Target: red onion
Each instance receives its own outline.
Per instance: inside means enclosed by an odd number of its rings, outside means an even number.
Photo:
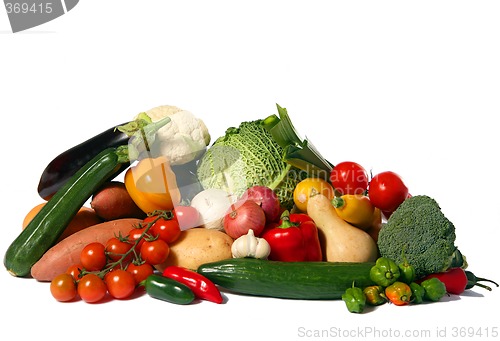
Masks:
[[[243,201],[240,201],[232,205],[229,212],[224,217],[223,223],[225,232],[234,239],[236,239],[243,235],[246,235],[251,228],[255,236],[259,236],[262,232],[266,223],[265,213],[261,207],[253,201],[247,200]]]

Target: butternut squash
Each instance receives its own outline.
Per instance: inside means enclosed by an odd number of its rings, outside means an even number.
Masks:
[[[319,236],[325,261],[332,262],[372,262],[376,260],[378,256],[378,249],[376,244],[372,237],[364,231],[348,223],[338,216],[330,200],[325,196],[321,194],[317,194],[310,197],[307,204],[307,213],[314,221],[318,228]]]

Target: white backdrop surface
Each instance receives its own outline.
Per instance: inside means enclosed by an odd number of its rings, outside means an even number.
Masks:
[[[357,161],[375,173],[389,169],[401,174],[413,194],[432,195],[457,228],[457,244],[467,257],[471,270],[479,276],[500,280],[497,256],[500,219],[498,188],[499,143],[497,118],[500,111],[500,20],[500,5],[494,1],[246,1],[86,1],[82,1],[63,17],[26,31],[12,34],[6,13],[0,8],[0,110],[2,117],[2,200],[3,234],[0,244],[2,254],[21,230],[21,222],[28,210],[41,201],[36,191],[40,174],[52,157],[80,142],[147,109],[166,103],[189,110],[206,122],[214,141],[230,126],[276,113],[276,103],[286,108],[300,133],[308,137],[332,164],[346,160]],[[237,340],[397,339],[466,339],[474,333],[477,340],[500,338],[499,318],[491,314],[498,306],[500,288],[490,292],[477,288],[460,297],[453,296],[440,303],[405,307],[387,305],[360,315],[349,314],[341,301],[296,301],[249,297],[226,294],[227,302],[221,305],[205,302],[189,306],[176,306],[145,297],[93,305],[78,302],[62,305],[50,296],[48,284],[10,276],[6,271],[0,271],[2,317],[0,332],[4,340],[11,331],[29,338],[61,340],[82,340],[96,336],[103,340],[116,338],[199,339],[203,337]]]

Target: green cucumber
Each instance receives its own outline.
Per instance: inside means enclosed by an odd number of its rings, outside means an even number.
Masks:
[[[50,199],[42,208],[8,248],[4,257],[4,264],[9,273],[14,276],[25,277],[29,275],[31,268],[43,255],[49,248],[53,246],[77,212],[92,195],[120,166],[123,161],[116,148],[109,148],[104,150],[88,162],[71,177]]]
[[[153,298],[176,304],[185,305],[189,304],[194,301],[195,297],[194,292],[186,285],[168,277],[156,274],[152,274],[147,277],[145,281],[141,283],[144,287],[147,294]]]
[[[345,290],[353,285],[360,287],[365,287],[374,284],[369,275],[371,267],[376,263],[368,262],[361,263],[321,262],[287,262],[273,261],[249,258],[234,258],[201,265],[197,271],[221,287],[235,293],[257,296],[292,299],[317,300],[329,300],[340,299]]]

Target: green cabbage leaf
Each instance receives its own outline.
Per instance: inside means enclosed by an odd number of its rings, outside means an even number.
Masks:
[[[293,206],[293,191],[298,182],[307,177],[307,173],[284,160],[284,148],[277,143],[270,132],[264,127],[262,119],[240,123],[239,127],[231,127],[227,129],[224,136],[218,138],[207,150],[198,164],[197,173],[198,178],[204,189],[213,188],[222,189],[235,196],[241,196],[247,188],[256,185],[266,186],[274,190],[280,200],[282,207],[290,210]]]

